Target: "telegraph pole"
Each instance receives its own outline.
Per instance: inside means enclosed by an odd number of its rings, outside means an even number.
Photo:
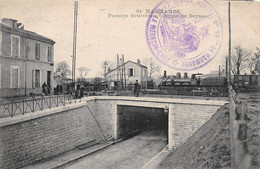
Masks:
[[[231,84],[231,66],[232,68],[231,61],[231,23],[230,8],[230,0],[228,3],[228,18],[229,32],[229,63],[228,61],[229,65],[229,69],[228,72],[229,70],[228,75],[229,75],[228,79],[229,87]]]
[[[124,55],[122,53],[123,65],[123,69],[124,79],[125,91],[126,89],[126,74],[125,66],[124,62],[125,64],[124,59]]]
[[[77,23],[78,7],[78,3],[76,0],[74,3],[74,25],[73,40],[73,54],[72,58],[73,56],[72,61],[72,77],[73,87],[73,91],[75,91],[75,74],[76,70],[75,72],[76,68],[76,49],[77,33]]]
[[[231,105],[235,105],[233,103],[232,95],[231,78],[231,24],[230,7],[230,0],[228,3],[228,18],[229,36],[229,46],[228,63],[228,81],[229,99],[229,104],[230,122],[230,132],[231,152],[231,168],[234,169],[236,168],[236,159],[235,161],[236,152],[234,134],[235,134],[234,127],[235,126],[234,124],[235,116],[233,110],[233,106]]]

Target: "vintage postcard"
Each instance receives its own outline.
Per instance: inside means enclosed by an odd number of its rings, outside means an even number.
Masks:
[[[259,132],[260,38],[260,1],[240,0],[127,0],[44,0],[0,0],[0,158],[0,168],[6,169],[23,168],[64,168],[83,169],[108,168],[129,169],[144,168],[148,169],[157,168],[195,169],[206,168],[260,168]]]

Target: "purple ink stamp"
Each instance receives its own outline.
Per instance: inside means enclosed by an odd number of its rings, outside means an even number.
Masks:
[[[215,9],[205,0],[164,0],[157,5],[151,12],[146,25],[146,37],[149,48],[155,57],[162,63],[173,69],[180,70],[193,70],[201,68],[211,61],[217,54],[221,45],[222,39],[222,23]]]

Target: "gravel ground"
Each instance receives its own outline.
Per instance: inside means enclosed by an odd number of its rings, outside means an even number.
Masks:
[[[164,136],[159,132],[143,132],[141,134],[129,139],[111,146],[101,151],[88,156],[79,161],[78,161],[65,167],[67,169],[124,169],[135,169],[140,168],[145,165],[148,161],[161,151],[167,144],[166,136]]]

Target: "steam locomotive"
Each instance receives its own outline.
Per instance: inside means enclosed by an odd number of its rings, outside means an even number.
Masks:
[[[180,73],[177,73],[175,77],[174,75],[167,76],[165,71],[163,76],[162,81],[159,85],[159,89],[161,90],[165,90],[169,93],[173,94],[188,95],[195,95],[218,96],[228,96],[228,89],[226,76],[220,73],[210,74],[204,75],[200,73],[194,74],[192,74],[190,78],[188,77],[187,73],[184,73],[184,77],[182,78]],[[232,82],[231,82],[234,89],[238,92],[246,92],[255,91],[259,90],[259,82],[260,78],[259,75],[255,74],[251,74],[247,75],[243,75],[236,75],[232,76]]]
[[[227,81],[226,77],[214,74],[204,75],[200,73],[194,74],[192,74],[190,78],[189,78],[187,73],[184,73],[184,77],[182,78],[180,73],[178,72],[175,77],[174,75],[166,76],[166,72],[164,72],[164,77],[163,75],[162,81],[158,86],[160,90],[162,90],[166,91],[170,94],[183,95],[188,95],[209,96],[227,96],[228,94]]]

